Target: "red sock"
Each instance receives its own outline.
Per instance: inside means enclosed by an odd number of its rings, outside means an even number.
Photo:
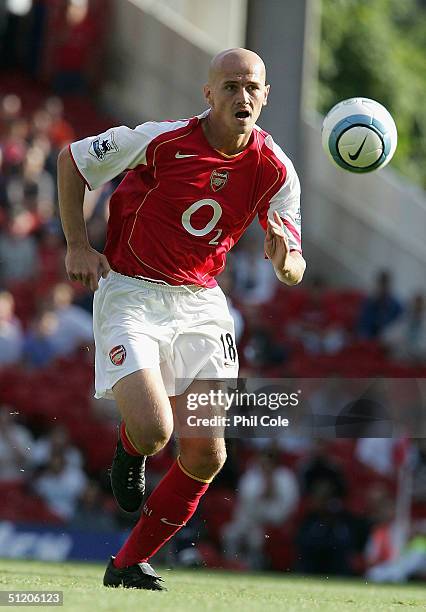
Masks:
[[[142,515],[124,545],[115,558],[114,565],[118,568],[122,568],[142,562],[146,562],[156,552],[192,517],[202,496],[210,484],[190,476],[181,465],[178,459],[163,478],[148,499],[144,506]]]
[[[124,448],[127,453],[133,456],[140,456],[141,454],[136,448],[130,439],[129,435],[128,435],[124,421],[120,425],[120,437]]]

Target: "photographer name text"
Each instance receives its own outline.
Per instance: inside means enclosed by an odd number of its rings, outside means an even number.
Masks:
[[[186,420],[189,427],[238,427],[236,426],[253,428],[258,426],[263,427],[289,427],[289,420],[279,415],[264,415],[260,416],[256,415],[244,416],[239,415],[227,416],[221,416],[217,415],[210,417],[198,417],[195,415],[189,415]]]

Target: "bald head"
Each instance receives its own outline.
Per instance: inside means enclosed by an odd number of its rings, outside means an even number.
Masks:
[[[209,83],[213,84],[217,78],[227,73],[254,74],[264,85],[266,77],[266,71],[264,63],[260,56],[250,50],[243,48],[235,48],[220,52],[212,59],[209,70]]]
[[[261,112],[262,107],[266,105],[270,87],[265,83],[266,73],[264,63],[260,57],[252,51],[242,48],[236,48],[223,51],[214,57],[211,62],[208,79],[208,83],[204,87],[204,96],[210,107],[210,111],[204,123],[204,129],[208,131],[209,142],[216,148],[218,142],[225,154],[233,154],[242,150],[249,140],[254,126]]]

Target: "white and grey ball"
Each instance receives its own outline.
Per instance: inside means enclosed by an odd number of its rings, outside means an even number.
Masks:
[[[352,98],[340,102],[331,109],[324,119],[322,130],[322,144],[325,151],[332,162],[341,168],[356,173],[366,173],[383,167],[389,163],[396,149],[397,143],[397,129],[393,118],[384,106],[373,100],[366,98]]]

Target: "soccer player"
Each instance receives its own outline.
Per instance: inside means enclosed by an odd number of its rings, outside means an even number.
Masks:
[[[96,397],[115,398],[123,420],[111,471],[112,490],[120,507],[132,513],[139,508],[143,500],[145,457],[157,453],[168,442],[174,427],[175,398],[204,379],[236,378],[238,365],[233,326],[225,298],[214,277],[225,267],[226,255],[256,216],[265,230],[264,254],[269,258],[279,280],[288,285],[300,283],[306,266],[301,253],[299,180],[291,162],[269,135],[255,124],[269,96],[264,63],[258,55],[246,49],[232,49],[219,53],[212,61],[204,94],[209,108],[200,115],[184,120],[145,123],[133,129],[122,126],[74,143],[60,153],[58,164],[59,199],[62,223],[67,242],[66,267],[70,279],[77,281],[94,291],[94,312]],[[163,590],[162,581],[147,561],[192,517],[203,494],[224,463],[226,455],[224,438],[214,436],[180,437],[178,458],[144,504],[142,515],[119,553],[111,559],[104,577],[104,586]],[[82,209],[85,186],[93,190],[127,169],[127,173],[111,198],[105,254],[97,253],[88,242]]]

